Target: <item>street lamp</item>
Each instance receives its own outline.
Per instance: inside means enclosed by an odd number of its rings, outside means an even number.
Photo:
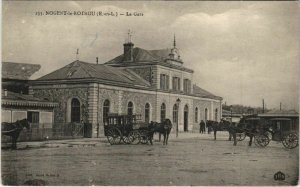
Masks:
[[[179,129],[178,130],[178,125],[179,121],[178,123],[179,119],[178,120],[179,116],[179,105],[181,101],[179,98],[176,100],[177,110],[176,123],[176,139],[178,137],[178,133]]]

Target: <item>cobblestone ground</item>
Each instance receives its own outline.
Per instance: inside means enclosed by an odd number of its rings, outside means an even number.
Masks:
[[[226,134],[220,136],[217,141],[213,140],[212,135],[200,135],[191,133],[191,135],[178,134],[182,137],[176,139],[173,134],[170,138],[168,146],[164,146],[159,142],[154,142],[154,146],[148,145],[116,145],[112,146],[107,143],[98,141],[96,144],[73,143],[63,143],[49,147],[29,148],[17,150],[2,150],[2,184],[7,185],[23,185],[27,180],[38,179],[45,181],[47,185],[159,185],[161,186],[170,185],[174,186],[179,185],[296,185],[298,180],[299,159],[298,148],[290,150],[285,149],[281,143],[272,142],[265,148],[260,148],[255,146],[249,147],[247,145],[248,140],[239,143],[234,147],[231,142],[227,141]],[[285,181],[274,181],[274,174],[281,170],[285,175]]]

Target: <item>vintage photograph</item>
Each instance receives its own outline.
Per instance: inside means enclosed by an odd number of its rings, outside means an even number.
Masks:
[[[298,186],[299,172],[299,38],[299,3],[295,1],[2,1],[1,124],[1,185],[20,186],[218,186]]]

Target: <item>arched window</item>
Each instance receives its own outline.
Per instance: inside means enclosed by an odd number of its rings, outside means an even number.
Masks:
[[[218,121],[218,109],[215,109],[215,121]]]
[[[196,106],[195,111],[195,121],[197,124],[198,120],[198,108]]]
[[[74,98],[71,101],[71,122],[76,122],[80,123],[80,103],[78,99]]]
[[[174,104],[173,109],[173,122],[176,123],[178,122],[178,108],[177,104]]]
[[[162,102],[161,109],[161,122],[163,122],[165,120],[166,116],[166,105],[163,103]]]
[[[128,115],[133,115],[133,103],[130,101],[128,104],[128,111],[127,109]]]
[[[146,103],[145,108],[145,122],[148,123],[150,122],[150,104],[148,103]]]
[[[108,118],[107,119],[108,115],[108,114],[110,110],[110,101],[109,100],[105,100],[103,104],[103,122],[105,125],[108,121],[107,122]]]
[[[209,109],[205,108],[205,115],[204,118],[206,122],[208,119],[208,110]]]

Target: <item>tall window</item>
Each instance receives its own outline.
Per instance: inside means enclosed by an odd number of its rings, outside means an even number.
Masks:
[[[174,92],[175,91],[179,91],[180,89],[180,78],[178,77],[173,77],[172,83],[173,87]]]
[[[79,124],[80,120],[80,103],[78,99],[74,98],[73,98],[71,102],[71,122],[78,122]]]
[[[163,103],[162,102],[161,109],[161,122],[163,122],[165,120],[166,116],[166,105]]]
[[[191,91],[191,81],[188,79],[184,79],[184,84],[183,82],[184,86],[183,84],[184,88],[184,93],[190,93]]]
[[[107,122],[108,118],[107,119],[108,115],[108,114],[110,110],[110,101],[109,100],[105,100],[103,104],[103,122],[105,125],[108,121]]]
[[[169,76],[164,74],[160,74],[160,88],[163,90],[168,90],[169,88]]]
[[[198,120],[198,108],[196,106],[195,111],[195,121],[197,124]]]
[[[133,103],[130,101],[128,104],[128,111],[127,109],[128,115],[133,115]]]
[[[215,109],[215,121],[218,121],[218,109]]]
[[[205,108],[205,115],[204,118],[206,122],[208,119],[208,110],[209,109]]]
[[[150,122],[150,104],[148,103],[146,103],[145,108],[145,122],[148,123]]]
[[[174,103],[173,110],[173,122],[176,123],[178,122],[178,106],[175,104]]]

